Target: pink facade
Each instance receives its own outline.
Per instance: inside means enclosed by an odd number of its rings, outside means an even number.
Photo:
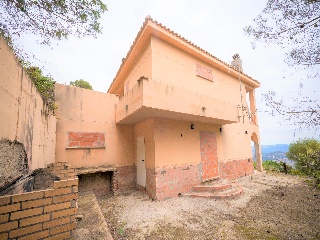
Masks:
[[[259,131],[255,102],[255,90],[260,84],[255,80],[218,59],[150,18],[147,18],[119,69],[107,93],[103,93],[62,85],[56,84],[57,120],[56,161],[66,160],[79,169],[107,168],[114,169],[119,191],[137,187],[146,191],[148,195],[154,199],[162,199],[190,191],[192,187],[202,182],[219,177],[233,179],[253,174],[253,158],[251,148],[251,141],[255,146],[258,171],[262,170],[261,161]]]

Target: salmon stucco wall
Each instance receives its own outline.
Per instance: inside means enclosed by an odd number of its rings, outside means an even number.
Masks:
[[[227,73],[220,70],[215,67],[208,64],[189,54],[188,53],[169,44],[160,39],[153,36],[152,39],[152,79],[158,81],[166,83],[199,93],[206,96],[211,96],[222,101],[234,103],[238,104],[240,101],[239,81]],[[204,78],[197,75],[197,65],[199,64],[205,68],[212,71],[212,81]]]
[[[150,40],[147,46],[146,44],[146,49],[142,51],[140,56],[134,61],[134,65],[128,75],[124,79],[124,94],[126,94],[128,90],[130,90],[133,86],[137,84],[137,80],[141,77],[151,78],[151,67],[152,53],[151,51]]]
[[[155,159],[155,169],[162,169],[175,167],[179,168],[188,165],[192,166],[201,165],[200,132],[205,131],[214,133],[217,144],[217,156],[219,163],[219,176],[222,178],[233,178],[245,176],[253,173],[253,169],[251,143],[251,135],[258,130],[257,126],[248,122],[248,118],[244,123],[239,123],[223,125],[219,125],[195,122],[182,121],[160,118],[156,118],[154,121]],[[199,167],[199,174],[203,174],[200,169]]]
[[[24,146],[28,159],[29,171],[39,168],[45,167],[46,165],[55,161],[55,146],[56,140],[55,136],[56,126],[56,119],[52,114],[48,107],[43,101],[35,86],[27,76],[23,68],[4,39],[0,36],[0,117],[0,139],[7,139],[11,141],[18,141]]]
[[[238,108],[238,122],[229,124],[220,125],[219,128],[214,128],[218,131],[217,138],[217,148],[219,161],[225,162],[252,158],[251,141],[251,137],[253,133],[257,134],[259,140],[259,130],[257,117],[250,121],[248,114],[250,112],[255,114],[255,107],[254,88],[235,77],[205,62],[201,61],[195,56],[190,55],[188,52],[178,48],[152,35],[151,41],[152,45],[152,80],[165,83],[192,92],[196,92],[202,96],[209,96],[222,101],[216,103],[220,105],[225,102],[235,104],[229,108],[224,108],[224,111],[230,111],[237,106],[244,106],[245,108]],[[195,136],[185,131],[187,142],[181,136],[178,140],[178,132],[184,124],[187,125],[192,122],[181,122],[181,124],[174,124],[174,122],[167,125],[171,129],[167,136],[171,135],[169,139],[175,139],[175,143],[182,143],[171,146],[166,146],[169,151],[165,153],[158,151],[159,147],[163,149],[166,144],[165,141],[158,141],[157,136],[166,136],[160,131],[156,131],[156,166],[164,166],[169,156],[178,156],[174,157],[178,164],[183,164],[195,162],[196,156],[199,151]],[[183,149],[186,144],[185,153],[176,154],[179,148]],[[253,92],[250,96],[250,102],[247,102],[246,97],[248,91]],[[219,121],[213,122],[212,126],[219,126]],[[180,94],[179,99],[184,99],[188,96]],[[206,124],[198,123],[194,121],[195,125],[205,126]],[[173,103],[179,105],[178,100]],[[193,107],[195,104],[188,104]]]
[[[135,162],[134,147],[134,133],[132,125],[121,125],[117,126],[115,122],[115,105],[118,101],[118,97],[114,95],[60,84],[56,84],[56,103],[58,107],[56,112],[57,120],[57,132],[56,161],[67,161],[73,166],[78,168],[83,167],[90,167],[106,165],[120,166],[133,165]],[[70,146],[70,140],[76,143],[76,140],[70,138],[70,133],[78,134],[78,140],[84,144],[84,146]],[[94,146],[88,145],[95,136],[99,139]]]
[[[155,148],[156,152],[155,159],[155,167],[170,166],[182,165],[189,164],[200,163],[200,150],[199,129],[199,125],[195,124],[195,130],[190,128],[191,123],[186,121],[180,121],[159,118],[156,119],[155,136],[156,145]]]
[[[155,146],[155,167],[191,164],[199,164],[201,160],[200,155],[200,131],[208,131],[216,133],[218,160],[220,161],[225,161],[239,159],[245,159],[252,158],[251,144],[251,134],[256,127],[252,124],[248,123],[239,123],[223,125],[224,126],[219,125],[187,121],[181,121],[162,118],[158,118],[154,120],[155,122],[155,131],[154,138],[156,143]],[[193,129],[191,129],[191,124],[193,124]],[[249,134],[245,134],[247,130]]]
[[[257,131],[258,127],[251,124],[236,123],[238,124],[231,124],[222,126],[222,131],[220,135],[222,145],[218,144],[218,156],[220,161],[226,161],[230,160],[248,158],[252,158],[251,139],[252,133]]]

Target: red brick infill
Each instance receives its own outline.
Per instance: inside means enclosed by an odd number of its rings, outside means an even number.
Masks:
[[[118,170],[114,172],[115,175],[113,180],[112,181],[113,186],[116,185],[117,191],[122,192],[127,190],[131,190],[136,188],[136,166],[134,165],[129,165],[125,166],[121,166],[116,168]]]
[[[219,168],[220,178],[236,179],[239,178],[252,175],[254,170],[253,166],[253,162],[251,158],[248,159],[236,160],[225,161],[227,162],[221,161],[219,163]]]
[[[68,136],[67,148],[101,148],[105,147],[105,135],[104,133],[96,132],[75,132],[69,131],[68,134],[67,132]]]
[[[200,134],[200,148],[202,167],[202,180],[213,179],[211,178],[219,177],[218,162],[217,147],[216,134],[213,132],[205,131],[201,131]]]
[[[172,197],[177,197],[181,193],[185,193],[191,191],[192,187],[200,183],[201,182],[200,171],[200,167],[198,163],[194,165],[171,166],[152,169],[147,169],[147,178],[146,189],[147,193],[152,199],[159,200]]]

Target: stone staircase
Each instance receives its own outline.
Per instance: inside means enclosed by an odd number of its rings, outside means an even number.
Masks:
[[[183,194],[182,195],[182,196],[189,197],[210,198],[217,199],[233,199],[238,197],[242,194],[243,190],[243,188],[236,182],[232,182],[231,184],[230,180],[226,179],[216,179],[209,182],[205,182],[200,185],[194,186],[192,192]]]

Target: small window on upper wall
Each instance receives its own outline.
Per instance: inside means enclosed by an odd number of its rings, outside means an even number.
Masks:
[[[205,79],[210,80],[208,81],[213,81],[213,79],[212,70],[205,67],[198,63],[196,63],[196,75]]]

